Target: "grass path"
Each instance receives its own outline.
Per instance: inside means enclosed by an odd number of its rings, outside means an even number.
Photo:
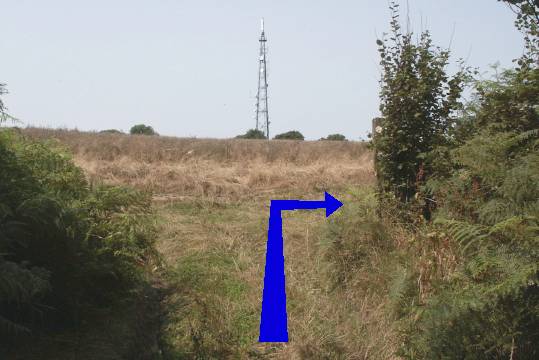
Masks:
[[[334,291],[329,277],[333,268],[326,255],[329,246],[327,221],[322,211],[297,211],[284,213],[285,264],[290,343],[271,345],[257,343],[270,197],[246,199],[238,201],[208,199],[198,199],[163,202],[157,206],[160,234],[158,249],[171,270],[168,276],[171,287],[170,295],[166,298],[164,306],[168,310],[163,337],[164,351],[170,359],[200,359],[273,358],[281,359],[352,358],[368,358],[368,354],[350,355],[347,339],[365,330],[365,326],[356,322],[360,319],[361,305],[366,299],[347,299],[351,294]],[[346,191],[335,191],[335,196],[344,200],[346,205],[354,202]],[[297,198],[292,193],[272,194],[270,198]],[[319,199],[322,194],[304,194],[303,199]]]
[[[195,353],[203,357],[246,357],[272,353],[275,349],[257,343],[267,231],[268,199],[254,199],[240,203],[219,201],[169,202],[158,207],[161,232],[157,247],[173,270],[171,276],[176,291],[167,300],[167,307],[175,309],[167,321],[166,341],[174,348],[183,349],[185,357],[191,357]],[[312,212],[297,212],[285,215],[284,226],[289,324],[291,340],[300,343],[309,339],[302,337],[320,312],[316,294],[320,292],[320,230],[325,220],[322,211]],[[286,346],[280,346],[277,353],[287,353]]]
[[[163,137],[143,137],[29,129],[24,134],[34,138],[56,138],[73,152],[76,163],[83,168],[90,182],[132,186],[153,192],[158,232],[157,247],[167,265],[163,276],[158,276],[153,290],[164,297],[160,304],[158,316],[126,307],[116,314],[127,313],[132,324],[124,328],[134,330],[131,336],[121,329],[116,337],[96,329],[100,337],[94,342],[112,350],[109,359],[124,358],[125,350],[144,358],[142,348],[153,349],[158,330],[149,335],[137,327],[149,328],[136,316],[147,313],[148,322],[163,320],[157,354],[161,348],[164,359],[236,359],[259,358],[294,359],[390,359],[394,345],[387,342],[392,338],[391,328],[381,315],[387,294],[371,293],[371,289],[384,289],[379,283],[381,269],[357,257],[357,248],[364,247],[365,234],[359,234],[363,203],[357,189],[374,183],[372,156],[363,142],[321,142],[176,139]],[[344,202],[344,206],[327,221],[322,210],[286,212],[283,217],[289,343],[276,345],[258,344],[258,334],[270,199],[322,199],[325,190]],[[335,272],[345,273],[348,284],[335,284]],[[137,297],[143,304],[156,302],[143,293]],[[129,336],[124,352],[116,343]],[[343,239],[347,245],[341,248],[335,245]],[[371,280],[371,288],[362,285]],[[105,315],[108,322],[114,321],[112,317]]]
[[[103,359],[153,359],[161,353],[163,359],[394,359],[394,334],[382,311],[386,303],[386,294],[369,292],[367,288],[384,289],[378,284],[383,268],[377,268],[376,263],[366,265],[367,270],[353,266],[359,261],[355,247],[362,248],[362,236],[358,231],[358,223],[362,222],[364,196],[357,187],[346,190],[329,190],[345,205],[328,220],[323,210],[285,212],[283,217],[288,323],[290,342],[286,344],[258,344],[258,334],[270,199],[319,199],[323,194],[312,193],[308,194],[274,193],[268,197],[246,198],[240,200],[188,197],[156,202],[155,207],[159,235],[157,247],[167,265],[165,274],[158,278],[156,296],[142,296],[140,304],[116,310],[91,322],[88,332],[81,330],[79,334],[67,334],[66,341],[45,339],[42,351],[23,355],[20,359],[36,359],[47,350],[50,358],[67,359],[75,358],[90,359],[98,352]],[[347,275],[347,285],[335,284],[335,273],[340,271]],[[348,245],[340,249],[334,246],[339,239],[345,239]],[[360,285],[372,281],[370,287]]]

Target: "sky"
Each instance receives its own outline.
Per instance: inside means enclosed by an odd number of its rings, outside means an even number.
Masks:
[[[143,123],[152,126],[161,135],[207,138],[230,138],[255,126],[255,100],[257,87],[260,17],[265,19],[268,53],[270,131],[272,135],[298,129],[309,139],[315,140],[333,133],[341,133],[353,140],[365,139],[373,118],[379,115],[378,97],[380,72],[376,39],[389,30],[389,13],[387,0],[226,0],[102,0],[84,1],[62,0],[0,0],[0,83],[6,83],[9,93],[3,97],[11,115],[21,120],[24,125],[87,130],[119,129],[127,132],[132,125]],[[513,59],[521,55],[523,46],[522,37],[513,26],[515,15],[504,5],[495,0],[408,0],[408,13],[414,32],[429,28],[436,45],[451,47],[453,59],[464,58],[468,64],[486,72],[493,63],[510,68]],[[401,9],[406,16],[406,2],[401,0]]]

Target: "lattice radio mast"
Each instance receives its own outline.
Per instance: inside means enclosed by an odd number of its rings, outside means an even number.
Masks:
[[[264,27],[264,18],[261,21],[261,34],[259,42],[260,42],[259,62],[258,83],[258,88],[256,100],[256,129],[263,131],[269,140],[269,128],[268,99],[268,95],[267,88],[268,90],[267,75],[267,51],[266,44],[267,40],[265,36]]]

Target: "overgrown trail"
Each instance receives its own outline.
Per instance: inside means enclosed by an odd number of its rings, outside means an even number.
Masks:
[[[153,191],[158,235],[156,246],[166,264],[161,280],[163,284],[160,312],[154,313],[161,324],[158,350],[164,359],[223,359],[256,358],[305,359],[328,358],[364,359],[368,358],[391,359],[393,348],[390,327],[381,320],[379,308],[384,304],[381,295],[368,293],[358,287],[362,272],[346,268],[356,262],[354,249],[339,249],[338,241],[342,237],[354,242],[359,205],[363,196],[357,190],[373,183],[372,159],[364,144],[352,142],[319,142],[208,140],[132,137],[58,132],[54,133],[30,130],[35,137],[57,137],[72,149],[76,161],[85,171],[90,181],[133,186]],[[290,343],[274,345],[258,343],[258,337],[270,199],[322,199],[325,190],[344,202],[345,206],[328,221],[323,210],[284,212],[283,223],[288,320]],[[341,273],[356,273],[350,287],[343,286]],[[348,263],[339,263],[343,257],[353,259]],[[155,346],[150,339],[144,339],[149,346]]]
[[[290,342],[285,345],[257,344],[270,198],[295,198],[314,199],[321,198],[323,194],[296,191],[287,193],[274,193],[267,197],[246,198],[238,200],[199,198],[163,201],[156,205],[159,216],[160,237],[158,241],[158,249],[165,259],[170,269],[169,282],[171,288],[163,306],[168,312],[164,324],[162,344],[166,358],[284,358],[315,358],[319,357],[344,358],[347,351],[340,345],[355,332],[359,337],[366,328],[358,323],[366,319],[369,315],[361,315],[362,308],[352,308],[359,304],[372,308],[367,299],[346,299],[350,294],[333,291],[330,277],[333,270],[326,253],[331,243],[323,211],[298,211],[286,213],[284,217],[285,258]],[[334,195],[349,201],[354,201],[350,194],[341,189]],[[352,358],[367,358],[370,345],[366,344],[367,353],[355,354]],[[350,321],[346,317],[358,317]]]
[[[166,301],[166,306],[170,311],[165,333],[165,342],[188,357],[193,355],[220,358],[228,356],[266,354],[276,350],[269,347],[257,345],[264,263],[269,199],[260,198],[237,202],[198,200],[175,202],[160,205],[161,233],[158,248],[173,271],[170,281],[175,290]],[[285,220],[285,241],[288,305],[292,340],[304,339],[298,343],[309,342],[303,335],[315,316],[321,316],[324,310],[319,302],[321,262],[321,226],[325,220],[323,214],[294,213]],[[287,352],[285,347],[277,352]]]

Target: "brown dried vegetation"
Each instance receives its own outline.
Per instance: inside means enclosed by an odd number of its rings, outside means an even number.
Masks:
[[[373,184],[374,177],[371,154],[364,143],[350,142],[185,139],[89,133],[31,128],[23,131],[27,136],[40,139],[55,139],[73,151],[75,162],[84,169],[91,181],[130,185],[152,191],[158,219],[159,238],[156,246],[171,270],[168,279],[170,293],[162,302],[167,314],[164,320],[162,342],[164,358],[267,358],[292,359],[341,358],[356,359],[393,359],[397,339],[386,310],[389,305],[382,274],[389,266],[384,259],[386,237],[371,238],[370,229],[357,228],[364,223],[368,227],[374,215],[362,199],[373,194],[368,190],[357,190]],[[330,192],[347,204],[342,211],[333,216],[335,223],[331,229],[321,212],[302,212],[286,213],[284,230],[290,343],[277,347],[257,342],[261,299],[269,200],[275,198],[321,198],[324,190]],[[373,250],[366,263],[355,255]]]
[[[227,140],[137,136],[117,134],[102,134],[63,130],[52,130],[37,128],[24,129],[24,134],[35,139],[55,139],[68,147],[73,154],[75,162],[85,170],[90,181],[103,181],[107,183],[124,184],[152,191],[158,199],[199,196],[224,197],[236,200],[274,191],[320,191],[329,187],[370,183],[373,179],[371,154],[366,150],[366,144],[359,142],[313,142],[250,140],[234,139]]]

